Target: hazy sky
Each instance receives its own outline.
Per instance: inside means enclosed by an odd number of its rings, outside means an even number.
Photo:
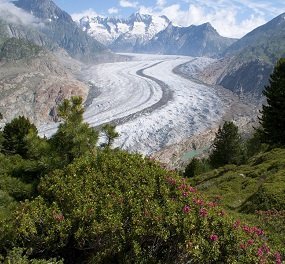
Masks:
[[[107,16],[126,17],[137,11],[144,13],[155,14],[163,14],[170,18],[175,24],[185,26],[201,24],[209,21],[217,30],[221,35],[229,37],[240,37],[247,33],[258,26],[263,24],[280,14],[285,12],[285,0],[175,0],[95,0],[54,0],[57,5],[72,15],[75,19],[84,15],[94,16],[96,15]]]

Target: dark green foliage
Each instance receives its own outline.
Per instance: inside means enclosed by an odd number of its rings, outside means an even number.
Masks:
[[[3,258],[3,264],[63,264],[63,261],[58,261],[54,259],[44,260],[40,260],[34,259],[30,260],[28,257],[28,255],[24,253],[25,251],[24,249],[20,248],[14,248],[8,252],[8,254],[4,260]]]
[[[32,201],[27,201],[21,205],[16,214],[15,228],[18,235],[18,242],[29,249],[33,256],[44,258],[57,255],[64,257],[66,263],[186,263],[190,261],[194,263],[233,263],[238,259],[243,263],[257,263],[256,248],[263,243],[262,239],[256,238],[254,247],[248,251],[240,251],[239,242],[250,238],[240,230],[235,230],[231,219],[225,216],[219,216],[222,209],[206,202],[201,194],[197,193],[189,184],[174,173],[168,172],[152,161],[137,154],[130,154],[117,150],[106,149],[97,153],[97,157],[83,157],[76,159],[73,163],[62,169],[53,171],[50,175],[43,178],[39,186],[40,196]],[[211,238],[213,234],[219,239],[214,242]]]
[[[183,175],[186,177],[190,178],[196,176],[209,170],[210,169],[210,165],[209,165],[207,160],[204,159],[202,160],[195,158],[193,158],[189,164],[186,167]]]
[[[232,122],[225,122],[223,127],[219,127],[217,134],[216,132],[216,137],[213,144],[213,149],[211,153],[209,158],[211,165],[215,168],[228,164],[238,164],[242,162],[243,157],[243,153],[241,141],[241,138],[238,132],[238,127]]]
[[[0,131],[0,152],[2,152],[3,146],[4,137],[3,139],[3,133],[4,132]]]
[[[96,151],[96,146],[98,138],[98,132],[92,128],[90,128],[88,124],[83,122],[83,114],[84,110],[81,97],[72,97],[71,100],[64,100],[63,104],[58,108],[59,115],[64,121],[64,123],[60,124],[58,130],[52,137],[49,141],[52,147],[60,156],[63,162],[67,164],[71,162],[76,158],[86,154],[94,154]]]
[[[16,154],[20,154],[23,158],[27,158],[28,154],[28,149],[27,144],[25,140],[25,138],[31,130],[37,133],[37,129],[35,125],[30,123],[29,119],[24,117],[25,116],[20,116],[20,117],[13,119],[10,123],[6,124],[3,130],[3,147],[2,152],[9,155]]]
[[[262,142],[262,132],[260,128],[256,129],[252,136],[247,140],[245,145],[246,151],[246,158],[248,159],[261,152],[265,152],[268,148],[268,145],[263,143]]]
[[[278,62],[275,67],[273,72],[270,76],[269,83],[270,83],[265,89],[263,93],[266,97],[267,101],[267,105],[263,105],[262,116],[260,120],[262,131],[262,138],[264,142],[274,145],[285,146],[285,58],[281,58]]]
[[[6,247],[10,248],[12,243],[16,235],[14,231],[14,227],[12,225],[13,216],[13,212],[16,208],[19,201],[26,199],[31,198],[33,194],[33,186],[24,182],[19,178],[15,177],[14,173],[25,161],[19,156],[5,156],[2,154],[0,154],[0,255]]]
[[[119,137],[119,135],[116,131],[114,126],[110,124],[107,124],[102,127],[102,131],[104,134],[106,138],[106,143],[104,144],[108,147],[110,147],[113,143],[115,139],[115,138]]]

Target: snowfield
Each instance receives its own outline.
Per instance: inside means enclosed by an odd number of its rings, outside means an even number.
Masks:
[[[226,105],[224,100],[213,87],[200,84],[174,73],[173,69],[180,65],[187,63],[189,69],[201,68],[210,61],[204,58],[194,58],[183,56],[128,54],[133,57],[133,61],[101,64],[93,66],[83,72],[85,79],[94,84],[91,88],[84,118],[93,128],[108,122],[116,124],[120,137],[115,141],[115,145],[131,151],[139,152],[148,155],[161,149],[166,146],[177,143],[183,139],[217,125],[226,111]],[[56,126],[43,126],[39,129],[41,134],[49,136],[55,132]]]

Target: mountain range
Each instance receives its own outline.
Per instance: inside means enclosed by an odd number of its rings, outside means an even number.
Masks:
[[[86,32],[95,39],[104,44],[112,50],[116,52],[132,52],[162,54],[174,54],[196,56],[211,56],[215,57],[222,53],[236,40],[220,36],[216,30],[208,23],[197,26],[181,27],[173,25],[171,21],[165,16],[157,16],[136,12],[126,19],[94,17],[90,17],[86,16],[81,18],[78,23],[82,30]]]
[[[115,50],[123,50],[124,43],[128,46],[124,49],[130,49],[130,45],[134,51],[136,45],[143,45],[149,41],[158,33],[166,28],[170,24],[170,20],[165,16],[153,16],[145,14],[141,14],[137,12],[133,14],[127,19],[111,18],[104,18],[99,16],[91,18],[87,16],[84,17],[79,20],[79,25],[81,29],[105,45],[111,47]]]

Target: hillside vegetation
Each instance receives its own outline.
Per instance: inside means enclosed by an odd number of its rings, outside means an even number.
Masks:
[[[251,158],[248,164],[239,166],[235,165],[228,165],[201,175],[194,177],[191,181],[192,185],[207,195],[210,200],[220,196],[220,204],[228,210],[235,212],[238,217],[259,223],[268,233],[271,240],[278,240],[284,253],[285,249],[284,227],[285,225],[285,149],[274,149],[268,152],[260,154]]]
[[[280,263],[281,254],[276,251],[280,248],[277,243],[269,241],[260,227],[243,223],[237,224],[234,218],[218,205],[216,199],[208,199],[185,179],[174,172],[168,171],[154,161],[136,154],[130,154],[118,149],[111,149],[112,140],[118,136],[113,126],[105,126],[102,131],[107,139],[107,143],[97,148],[98,132],[83,122],[82,98],[73,97],[71,101],[65,100],[58,110],[63,121],[55,135],[48,139],[42,139],[37,136],[37,129],[26,119],[21,116],[5,126],[1,135],[0,176],[1,181],[0,212],[0,247],[4,263],[61,263],[62,259],[66,263],[186,263],[190,261],[194,263],[257,263],[262,261],[268,263]],[[243,244],[249,244],[248,248],[244,249]]]

